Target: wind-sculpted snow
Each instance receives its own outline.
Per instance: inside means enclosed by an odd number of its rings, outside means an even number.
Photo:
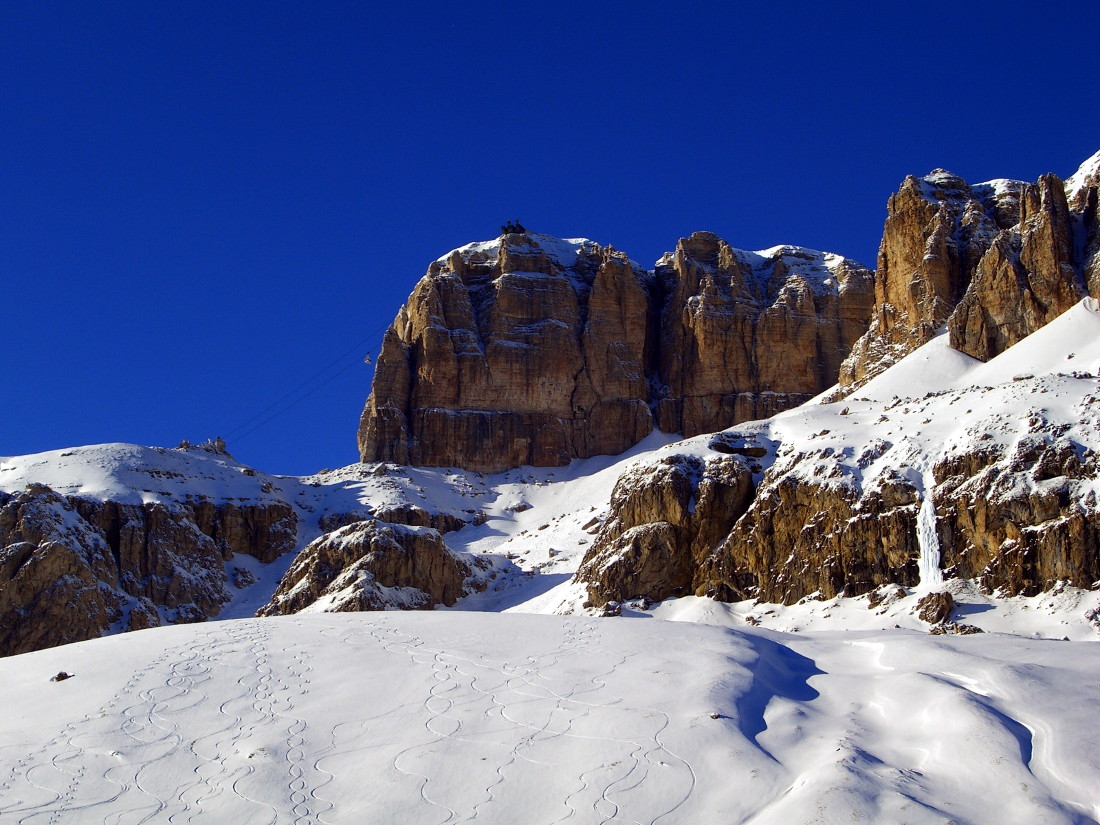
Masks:
[[[309,614],[152,630],[9,658],[0,667],[0,820],[6,823],[424,823],[469,822],[580,823],[1029,822],[1089,825],[1100,813],[1100,769],[1094,750],[1100,645],[990,637],[945,639],[905,632],[828,634],[809,637],[654,620],[470,614]],[[72,678],[49,681],[61,669]]]

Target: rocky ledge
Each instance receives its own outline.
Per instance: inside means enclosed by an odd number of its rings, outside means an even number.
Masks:
[[[475,567],[474,559],[449,552],[436,529],[384,523],[371,519],[350,524],[316,539],[298,555],[268,604],[257,615],[284,615],[306,609],[328,612],[339,612],[392,609],[430,609],[438,605],[451,606],[462,595]]]

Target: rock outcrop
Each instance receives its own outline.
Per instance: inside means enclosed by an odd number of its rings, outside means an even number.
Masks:
[[[835,382],[839,365],[865,327],[872,303],[872,273],[852,261],[792,246],[752,254],[733,249],[711,233],[695,233],[659,262],[655,273],[646,272],[620,252],[585,241],[563,241],[543,235],[515,234],[461,248],[433,263],[386,334],[359,432],[361,459],[496,471],[523,465],[558,466],[577,458],[623,452],[658,427],[670,432],[706,432],[797,405]]]
[[[473,572],[473,564],[448,551],[436,529],[384,523],[371,519],[344,526],[313,541],[297,557],[268,604],[257,615],[285,615],[306,609],[336,612],[399,609],[430,609],[440,604],[450,606],[462,595],[467,577]]]
[[[622,475],[612,493],[610,518],[605,522],[576,576],[587,584],[590,602],[601,605],[628,595],[640,595],[656,600],[693,593],[696,570],[752,501],[752,472],[744,458],[727,455],[713,456],[705,460],[692,456],[673,455],[652,465],[643,465]]]
[[[796,247],[778,247],[758,253],[736,250],[711,233],[700,232],[680,241],[676,250],[657,263],[656,276],[662,296],[658,342],[657,384],[662,390],[653,400],[660,430],[689,436],[722,429],[736,423],[763,417],[797,406],[836,382],[840,365],[866,327],[873,305],[871,272],[853,261]]]
[[[840,384],[853,389],[917,348],[946,324],[953,348],[987,361],[1060,315],[1085,295],[1100,296],[1100,238],[1096,210],[1100,152],[1088,160],[1065,184],[1056,175],[1044,175],[1034,184],[1002,179],[972,186],[949,172],[937,170],[922,178],[907,177],[898,192],[890,198],[875,278],[875,306],[870,330],[856,343],[840,371]]]
[[[1095,244],[1096,228],[1096,191],[1080,213],[1072,213],[1068,206],[1064,184],[1055,175],[1045,175],[1036,184],[1023,187],[1019,197],[1019,223],[998,234],[980,261],[966,292],[947,321],[953,348],[983,360],[988,360],[1042,327],[1077,303],[1087,292],[1087,286],[1100,272],[1100,261],[1086,261],[1075,243],[1075,225]]]
[[[117,580],[117,572],[106,537],[78,517],[70,505],[55,492],[43,486],[35,486],[14,497],[0,491],[0,653],[4,656],[97,637],[113,622],[122,618],[122,600],[116,588],[101,586]]]
[[[752,598],[790,604],[809,597],[860,596],[887,585],[934,587],[945,578],[969,578],[989,593],[1030,596],[1063,583],[1086,589],[1100,583],[1100,385],[1093,370],[1012,376],[1014,352],[1006,352],[990,386],[979,382],[902,397],[878,395],[853,397],[840,404],[819,405],[684,444],[687,451],[640,464],[620,478],[612,502],[612,515],[577,572],[594,606],[639,597],[655,600],[688,592],[732,601]],[[1083,303],[1060,321],[1065,331],[1054,345],[1048,340],[1019,358],[1075,362],[1071,347],[1100,332],[1100,314]],[[745,494],[728,482],[729,496],[721,508],[706,508],[708,467],[732,458],[752,473],[752,485]],[[920,389],[920,364],[910,369],[878,387]],[[944,357],[932,351],[926,358],[931,364]],[[928,345],[947,348],[943,337]]]
[[[216,615],[230,597],[227,564],[237,552],[267,563],[295,546],[297,515],[287,503],[232,504],[195,498],[186,503],[152,502],[141,505],[63,496],[43,484],[32,484],[19,494],[0,494],[0,655],[9,655],[97,637],[111,630],[132,630],[168,623],[201,621]]]

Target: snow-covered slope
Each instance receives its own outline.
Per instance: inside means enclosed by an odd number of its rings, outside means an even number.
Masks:
[[[156,629],[0,660],[0,819],[7,823],[169,822],[426,823],[461,822],[799,823],[822,822],[1094,823],[1100,814],[1100,769],[1094,756],[1100,646],[993,636],[944,639],[908,632],[794,635],[655,620],[441,613],[364,613],[297,616]],[[60,670],[73,677],[50,683]]]

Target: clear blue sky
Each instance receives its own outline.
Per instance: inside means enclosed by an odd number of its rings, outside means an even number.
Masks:
[[[971,181],[1070,173],[1100,146],[1098,4],[909,3],[612,3],[122,2],[0,2],[0,317],[4,393],[0,456],[108,441],[166,445],[223,434],[235,456],[268,472],[303,473],[356,461],[355,432],[372,374],[363,362],[430,261],[455,246],[496,236],[502,223],[516,217],[534,231],[611,243],[648,267],[680,237],[705,228],[748,250],[789,242],[845,254],[873,266],[887,199],[905,175],[944,166]]]

